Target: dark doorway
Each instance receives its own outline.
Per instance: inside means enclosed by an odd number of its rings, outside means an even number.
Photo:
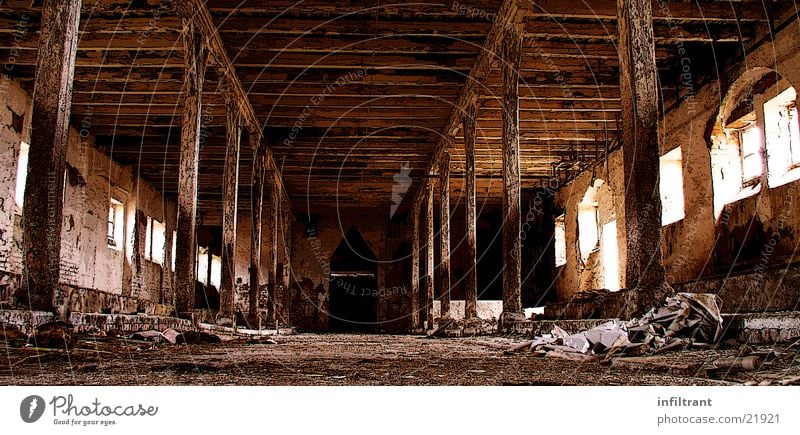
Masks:
[[[374,332],[377,318],[377,300],[379,292],[377,286],[377,259],[359,231],[353,226],[347,233],[344,239],[331,256],[331,274],[329,304],[329,330],[339,332]]]

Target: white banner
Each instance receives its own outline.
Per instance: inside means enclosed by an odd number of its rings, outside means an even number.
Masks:
[[[555,430],[565,433],[585,433],[743,434],[755,431],[773,434],[800,434],[800,388],[794,387],[474,387],[96,387],[15,387],[0,387],[0,418],[3,433],[165,433],[172,430],[182,433],[321,433],[370,434],[453,433],[457,430],[469,433],[537,432],[541,430]]]

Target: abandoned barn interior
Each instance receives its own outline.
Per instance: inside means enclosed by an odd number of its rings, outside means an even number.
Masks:
[[[716,294],[725,315],[779,315],[790,324],[800,301],[799,240],[800,132],[795,85],[800,85],[800,21],[794,2],[618,0],[475,0],[393,4],[387,0],[307,1],[187,0],[5,0],[0,11],[0,318],[25,330],[53,320],[93,329],[201,329],[220,332],[280,330],[377,334],[438,334],[455,336],[531,332],[543,321],[634,318],[677,293]]]

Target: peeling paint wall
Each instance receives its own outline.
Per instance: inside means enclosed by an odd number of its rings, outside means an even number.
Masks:
[[[603,246],[598,241],[598,248],[583,259],[580,252],[578,221],[579,204],[583,199],[586,193],[598,180],[602,181],[597,189],[598,238],[603,239],[602,229],[604,225],[616,219],[617,225],[617,238],[619,273],[621,282],[624,282],[625,234],[624,227],[624,186],[622,172],[622,154],[618,150],[610,154],[607,165],[599,165],[595,170],[594,174],[590,171],[581,174],[570,183],[555,193],[556,208],[564,209],[565,218],[566,264],[558,269],[557,290],[559,301],[568,300],[576,291],[600,288],[604,288],[603,265],[601,258]]]
[[[22,274],[22,251],[20,246],[21,240],[21,210],[15,202],[15,194],[17,163],[20,151],[20,145],[28,118],[27,113],[29,109],[29,99],[25,92],[14,82],[0,78],[0,270],[18,274]]]
[[[69,133],[62,230],[60,279],[62,286],[55,298],[70,310],[83,311],[133,312],[137,311],[158,312],[168,311],[161,304],[169,300],[170,274],[167,262],[164,267],[144,258],[145,216],[172,223],[166,226],[169,233],[174,229],[174,204],[165,200],[155,188],[137,177],[133,168],[120,166],[95,147],[91,130],[92,124],[91,115],[74,120]],[[19,118],[29,123],[31,99],[15,82],[0,78],[0,192],[0,272],[16,277],[22,273],[22,254],[21,209],[14,201],[20,145],[28,126],[22,127]],[[125,203],[125,242],[118,250],[108,246],[107,233],[110,201],[112,197]]]
[[[250,265],[252,221],[250,210],[239,210],[237,216],[237,237],[234,260],[235,274],[235,280],[237,287],[235,301],[235,310],[246,315],[249,311],[249,269]],[[260,307],[263,313],[266,313],[267,286],[269,278],[270,257],[271,253],[269,242],[270,238],[270,232],[268,214],[265,208],[262,220],[262,239],[260,256],[261,260],[260,266],[260,277],[262,286]],[[279,259],[282,247],[282,238],[279,234]]]

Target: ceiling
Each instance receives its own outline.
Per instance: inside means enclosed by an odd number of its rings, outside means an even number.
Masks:
[[[413,192],[426,177],[427,169],[453,113],[460,113],[459,100],[500,9],[501,0],[439,1],[405,4],[388,0],[274,0],[270,1],[212,0],[205,3],[257,117],[262,124],[293,208],[300,213],[326,207],[390,208],[392,187],[404,164],[409,166]],[[73,124],[88,127],[102,149],[120,163],[135,165],[142,175],[167,195],[176,195],[183,79],[182,24],[170,2],[147,0],[84,0],[72,108]],[[520,86],[520,124],[522,186],[535,186],[553,175],[555,167],[579,169],[616,144],[619,114],[619,79],[616,40],[615,2],[606,0],[520,2],[525,27]],[[668,10],[653,2],[657,60],[665,108],[687,93],[680,85],[680,58],[690,56],[696,84],[717,75],[724,64],[741,58],[743,50],[776,24],[774,18],[787,4],[754,2],[667,2]],[[502,193],[500,72],[492,52],[485,80],[480,86],[476,164],[479,201],[498,203]],[[200,156],[199,195],[201,211],[212,217],[220,214],[222,190],[221,177],[225,152],[225,107],[214,67],[208,68],[203,95],[203,142]],[[13,76],[32,92],[41,1],[5,1],[0,4],[0,60],[13,65]],[[450,188],[455,202],[459,201],[463,185],[464,160],[462,131],[455,129],[453,144],[446,146],[452,157]],[[240,207],[249,208],[252,154],[242,151],[240,174]]]

